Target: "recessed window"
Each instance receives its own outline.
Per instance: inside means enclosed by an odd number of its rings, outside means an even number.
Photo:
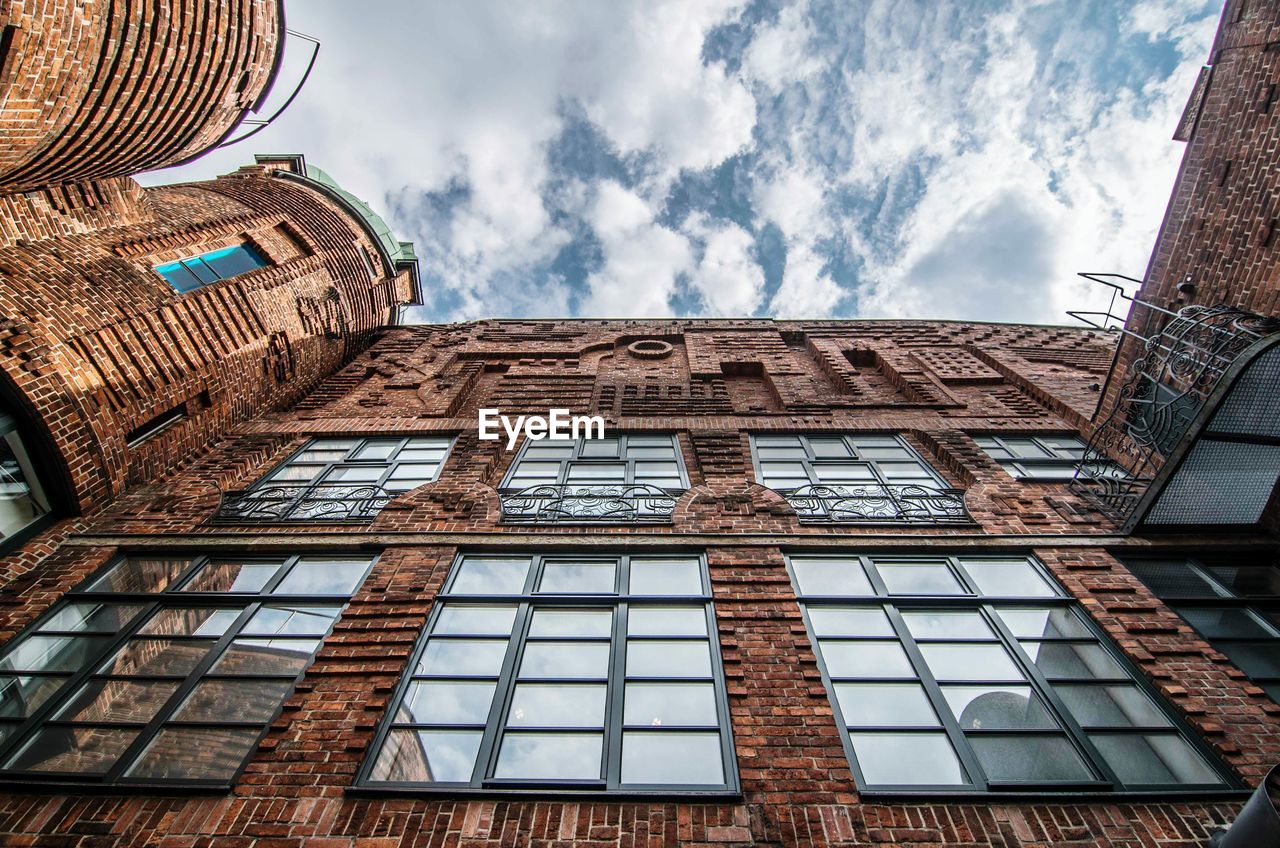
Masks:
[[[264,267],[269,263],[253,245],[244,243],[157,266],[155,270],[161,274],[180,294]]]
[[[372,566],[369,556],[301,556],[281,557],[132,556],[122,558],[77,589],[0,652],[0,778],[79,783],[225,785],[233,781],[343,609]]]
[[[1228,785],[1220,768],[1034,558],[1018,556],[792,556],[787,559],[860,788],[873,791],[908,792],[931,789],[965,792],[1024,790],[1096,791],[1100,792],[1223,788]]]
[[[49,521],[52,513],[51,505],[36,473],[36,467],[13,419],[0,412],[0,553],[12,544],[17,544]]]
[[[600,439],[526,440],[502,487],[504,520],[528,523],[585,522],[620,522],[669,521],[678,494],[688,488],[688,480],[674,434],[624,434]]]
[[[1033,480],[1069,480],[1075,477],[1078,465],[1085,455],[1086,447],[1083,441],[1074,436],[977,436],[973,439],[985,452],[1015,478]],[[1109,461],[1091,461],[1086,469],[1091,477],[1113,477],[1122,479],[1128,476],[1124,469]]]
[[[398,494],[435,481],[453,443],[450,437],[414,437],[328,438],[313,439],[247,491],[228,493],[219,509],[218,519],[242,522],[295,522],[369,521]]]
[[[1125,565],[1159,597],[1166,602],[1215,648],[1224,654],[1275,701],[1280,704],[1280,571],[1272,556],[1241,554],[1229,557],[1124,558]]]
[[[466,554],[456,561],[360,776],[363,785],[384,787],[647,792],[727,792],[736,786],[724,688],[705,563],[698,555],[633,556],[503,555]]]
[[[783,494],[802,519],[816,521],[843,521],[857,523],[969,523],[962,492],[950,488],[925,460],[898,435],[882,434],[758,435],[750,437],[757,481]]]

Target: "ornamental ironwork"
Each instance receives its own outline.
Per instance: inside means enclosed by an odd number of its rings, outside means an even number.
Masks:
[[[544,484],[517,490],[506,489],[500,490],[503,520],[512,523],[669,523],[681,490],[662,488],[647,484]]]
[[[1079,464],[1072,486],[1114,520],[1127,523],[1135,508],[1175,450],[1182,446],[1224,375],[1250,347],[1264,337],[1280,331],[1280,321],[1228,306],[1188,306],[1175,313],[1125,295],[1115,286],[1098,279],[1119,292],[1119,297],[1146,310],[1143,319],[1156,325],[1146,336],[1114,325],[1098,327],[1122,332],[1139,344],[1139,354],[1128,364],[1126,383],[1117,391],[1115,402],[1096,427]],[[1119,463],[1130,473],[1127,478],[1105,473],[1109,459]],[[1106,318],[1120,320],[1108,310]]]
[[[271,483],[250,489],[224,492],[214,520],[226,523],[270,523],[293,522],[330,523],[371,521],[395,496],[379,485],[328,483]]]
[[[819,522],[898,524],[972,524],[972,519],[965,507],[963,490],[912,484],[813,484],[780,491],[803,522]]]

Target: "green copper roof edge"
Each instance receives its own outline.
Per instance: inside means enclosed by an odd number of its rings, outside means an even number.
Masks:
[[[410,270],[414,289],[414,304],[421,305],[425,303],[418,262],[412,242],[398,240],[384,220],[364,201],[344,189],[329,175],[321,169],[306,163],[304,155],[299,154],[256,154],[256,162],[288,160],[292,166],[292,170],[277,170],[273,172],[277,176],[305,184],[333,200],[361,224],[377,249],[391,276],[406,268]]]

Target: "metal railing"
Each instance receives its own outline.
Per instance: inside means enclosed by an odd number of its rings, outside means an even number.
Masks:
[[[952,524],[974,524],[965,506],[963,489],[940,488],[916,484],[812,484],[793,489],[779,490],[804,522],[860,523],[921,525]]]
[[[671,521],[677,499],[683,490],[661,488],[646,484],[548,484],[519,489],[499,489],[503,521],[510,523],[547,524],[574,523],[667,523]]]
[[[298,522],[325,523],[364,523],[370,521],[396,496],[380,486],[366,484],[304,483],[273,483],[249,489],[224,492],[214,520],[220,523],[255,524]]]

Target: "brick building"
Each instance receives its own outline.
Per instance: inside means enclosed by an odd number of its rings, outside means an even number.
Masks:
[[[366,206],[298,156],[270,156],[213,182],[143,189],[122,175],[0,197],[1,436],[25,452],[25,498],[48,505],[0,547],[0,835],[10,844],[382,848],[393,845],[768,845],[1087,846],[1205,845],[1280,756],[1280,574],[1275,567],[1275,313],[1268,245],[1226,241],[1199,213],[1237,234],[1257,208],[1204,187],[1209,152],[1233,144],[1258,175],[1266,174],[1270,113],[1240,99],[1280,54],[1265,49],[1277,4],[1228,5],[1210,82],[1188,108],[1192,142],[1127,336],[1089,329],[932,321],[487,321],[446,326],[394,327],[395,306],[420,296],[412,254]],[[606,438],[480,439],[480,410],[545,417],[553,407],[604,419]],[[1245,288],[1208,255],[1240,250],[1257,274]]]

